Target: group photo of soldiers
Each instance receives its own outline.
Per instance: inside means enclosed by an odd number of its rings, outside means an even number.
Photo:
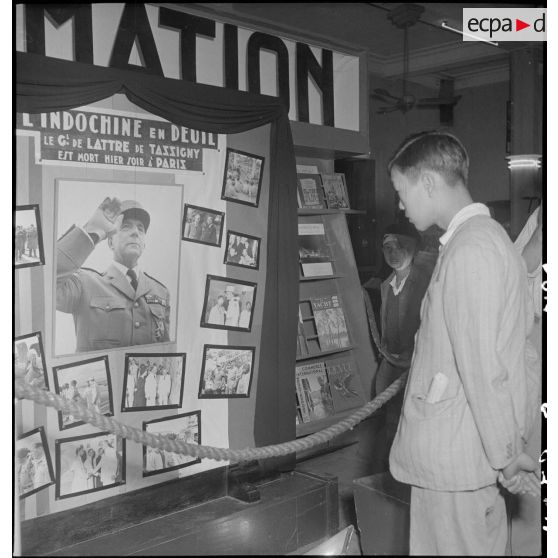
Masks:
[[[217,211],[192,205],[185,204],[184,208],[183,227],[183,232],[182,239],[190,241],[213,246],[220,246],[223,232],[224,212]]]
[[[23,436],[16,441],[15,448],[15,473],[18,483],[19,496],[23,497],[34,493],[41,489],[54,483],[54,475],[43,426],[39,427]]]
[[[24,267],[34,265],[41,265],[44,261],[41,237],[39,211],[38,206],[23,206],[16,209],[16,227],[14,235],[14,263],[16,267]]]
[[[53,373],[55,385],[55,392],[66,399],[76,402],[84,403],[90,408],[98,413],[109,416],[113,414],[112,391],[107,357],[99,357],[90,360],[53,367]],[[70,414],[58,411],[60,430],[84,424],[81,420]]]
[[[191,444],[201,444],[201,411],[192,412],[145,422],[143,427],[146,432],[163,436],[173,440]],[[173,470],[202,461],[192,456],[143,445],[143,477],[166,471]]]
[[[251,326],[252,314],[256,291],[256,284],[238,280],[233,281],[230,279],[207,275],[206,292],[201,327],[214,327],[224,329],[241,329],[249,331]]]
[[[182,402],[186,354],[130,354],[126,355],[125,376],[125,383],[123,394],[122,411],[133,411],[157,408],[176,408],[181,406]]]
[[[222,195],[222,199],[229,200],[257,207],[259,202],[259,196],[263,173],[264,158],[259,156],[238,151],[228,148]]]
[[[248,397],[250,390],[254,357],[254,348],[246,347],[239,348],[205,345],[204,358],[198,397],[203,398],[215,398]]]

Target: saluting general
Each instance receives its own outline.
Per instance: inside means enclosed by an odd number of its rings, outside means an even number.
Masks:
[[[150,214],[135,200],[120,201],[116,198],[106,198],[83,227],[74,225],[57,241],[57,310],[73,315],[77,340],[76,352],[81,352],[169,341],[170,307],[170,296],[167,288],[141,268],[140,259],[146,247],[146,238],[150,223]],[[82,266],[93,251],[106,240],[114,258],[104,274]]]

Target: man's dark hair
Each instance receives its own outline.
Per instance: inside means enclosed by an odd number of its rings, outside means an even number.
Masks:
[[[437,172],[443,176],[449,185],[453,186],[461,181],[466,187],[468,180],[469,157],[466,150],[462,143],[452,134],[440,131],[429,131],[412,135],[406,138],[395,152],[388,165],[388,173],[394,169],[404,174],[417,178],[421,171],[428,170]]]

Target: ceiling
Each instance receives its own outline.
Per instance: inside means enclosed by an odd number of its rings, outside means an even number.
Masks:
[[[369,72],[373,75],[393,80],[401,77],[403,66],[403,31],[395,27],[386,16],[390,11],[401,3],[329,3],[221,3],[189,4],[202,11],[229,15],[254,26],[263,25],[281,36],[302,35],[311,43],[330,46],[335,50],[367,51]],[[409,80],[430,88],[437,88],[440,78],[454,78],[456,89],[509,80],[509,52],[515,48],[524,47],[526,43],[501,43],[495,46],[480,42],[464,42],[461,35],[440,28],[441,21],[460,29],[462,25],[462,9],[478,7],[533,7],[533,4],[473,3],[416,3],[424,8],[419,21],[409,29]]]

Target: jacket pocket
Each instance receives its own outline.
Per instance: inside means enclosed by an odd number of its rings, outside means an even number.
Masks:
[[[411,399],[412,405],[415,411],[414,416],[420,420],[425,420],[441,416],[447,413],[455,404],[458,398],[457,396],[443,399],[434,403],[430,403],[426,401],[426,395],[418,394],[412,394]]]
[[[109,312],[113,310],[125,309],[126,307],[125,303],[117,298],[108,296],[97,296],[91,298],[90,303],[90,307]]]

